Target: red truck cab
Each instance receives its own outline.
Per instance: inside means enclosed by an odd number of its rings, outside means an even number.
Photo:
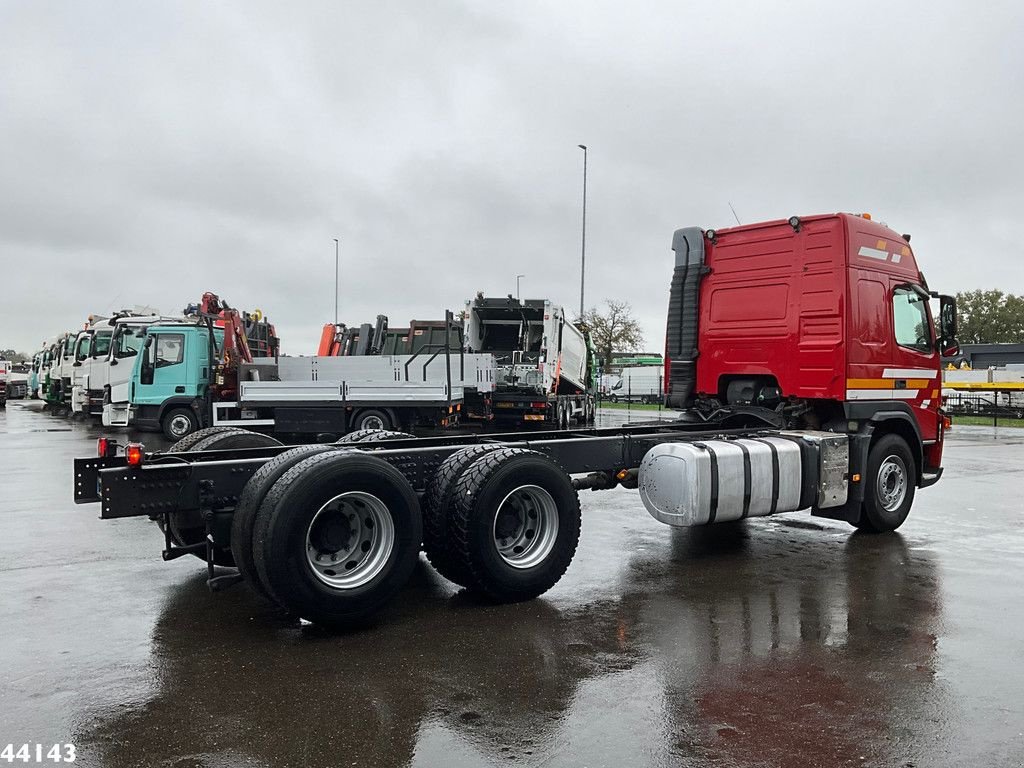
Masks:
[[[930,293],[910,244],[911,239],[864,215],[837,213],[772,221],[717,230],[683,229],[675,233],[676,266],[669,309],[666,342],[666,402],[670,407],[704,409],[739,406],[772,410],[788,428],[831,430],[861,437],[867,451],[871,440],[892,432],[902,437],[913,452],[918,486],[932,483],[940,473],[943,431],[940,354],[955,347],[955,305],[952,298]],[[937,330],[929,299],[940,299],[942,320]]]

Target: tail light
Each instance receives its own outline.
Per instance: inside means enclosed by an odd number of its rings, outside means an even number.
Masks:
[[[125,448],[125,456],[128,465],[132,467],[139,467],[143,462],[145,456],[144,445],[140,443],[128,443]]]
[[[97,455],[102,458],[108,458],[116,455],[117,444],[114,440],[107,437],[100,437],[97,441]]]

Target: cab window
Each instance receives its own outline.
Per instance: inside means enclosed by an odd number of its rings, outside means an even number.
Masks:
[[[927,311],[927,300],[910,288],[895,288],[893,296],[893,323],[895,339],[898,345],[926,353],[931,352],[933,347]]]
[[[179,364],[183,361],[184,334],[161,334],[157,337],[156,346],[156,355],[155,368],[161,368]]]
[[[137,355],[142,345],[142,335],[136,335],[131,329],[124,329],[118,336],[115,351],[115,357],[120,358],[124,358]],[[144,330],[139,332],[144,334]]]

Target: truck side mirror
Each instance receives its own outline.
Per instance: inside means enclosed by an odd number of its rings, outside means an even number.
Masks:
[[[954,297],[946,295],[940,295],[939,324],[939,350],[941,355],[947,357],[955,355],[960,351],[956,340],[957,326],[957,316],[956,301]]]
[[[145,341],[140,364],[140,384],[153,384],[154,380],[154,355],[153,336],[148,336]]]

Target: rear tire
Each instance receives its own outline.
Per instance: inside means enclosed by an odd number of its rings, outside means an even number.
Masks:
[[[199,430],[199,420],[197,415],[191,408],[179,407],[168,410],[161,418],[161,428],[166,438],[173,441],[178,441]]]
[[[194,444],[190,452],[213,450],[244,449],[282,446],[282,442],[271,436],[261,433],[238,429],[230,432],[223,432],[205,437]]]
[[[462,587],[470,586],[473,582],[472,576],[464,570],[452,550],[451,532],[449,522],[452,493],[456,483],[461,476],[480,456],[498,449],[498,445],[487,444],[471,446],[457,451],[444,460],[428,484],[423,500],[424,549],[430,563],[442,577]]]
[[[867,486],[859,520],[854,524],[857,528],[871,532],[888,532],[898,529],[907,518],[914,499],[916,487],[916,467],[913,456],[905,440],[896,434],[887,434],[878,439],[870,448],[867,465]]]
[[[346,434],[334,443],[340,445],[368,442],[377,442],[389,440],[404,439],[414,438],[415,436],[408,433],[395,431],[375,429],[367,429],[363,430],[359,430]]]
[[[259,468],[246,483],[237,503],[232,518],[230,541],[230,548],[236,567],[255,592],[266,599],[273,601],[271,594],[260,580],[253,553],[253,537],[256,515],[262,502],[274,484],[286,471],[299,462],[313,455],[337,449],[327,445],[303,445],[280,454]]]
[[[168,450],[168,452],[186,452],[191,450],[192,446],[209,436],[226,433],[244,431],[237,427],[217,426],[200,429],[194,432],[174,443]]]
[[[381,608],[408,580],[417,562],[422,534],[422,523],[417,496],[404,476],[385,461],[360,451],[327,453],[306,458],[286,471],[267,494],[257,513],[252,547],[258,574],[274,598],[292,613],[329,628],[344,628],[362,622]]]
[[[254,448],[280,446],[281,442],[267,435],[238,429],[207,434],[194,442],[188,450],[192,452],[238,448]],[[169,515],[170,535],[173,542],[181,547],[204,542],[206,535],[206,527],[196,515],[184,516],[179,513]],[[231,567],[237,564],[229,547],[214,549],[214,561],[216,565]],[[205,561],[205,553],[192,552],[194,556]]]
[[[502,448],[479,457],[456,481],[452,496],[450,521],[453,553],[459,568],[472,577],[471,588],[498,602],[509,602],[533,599],[556,584],[571,563],[579,540],[581,520],[578,496],[567,474],[549,458],[537,452],[519,448]]]

